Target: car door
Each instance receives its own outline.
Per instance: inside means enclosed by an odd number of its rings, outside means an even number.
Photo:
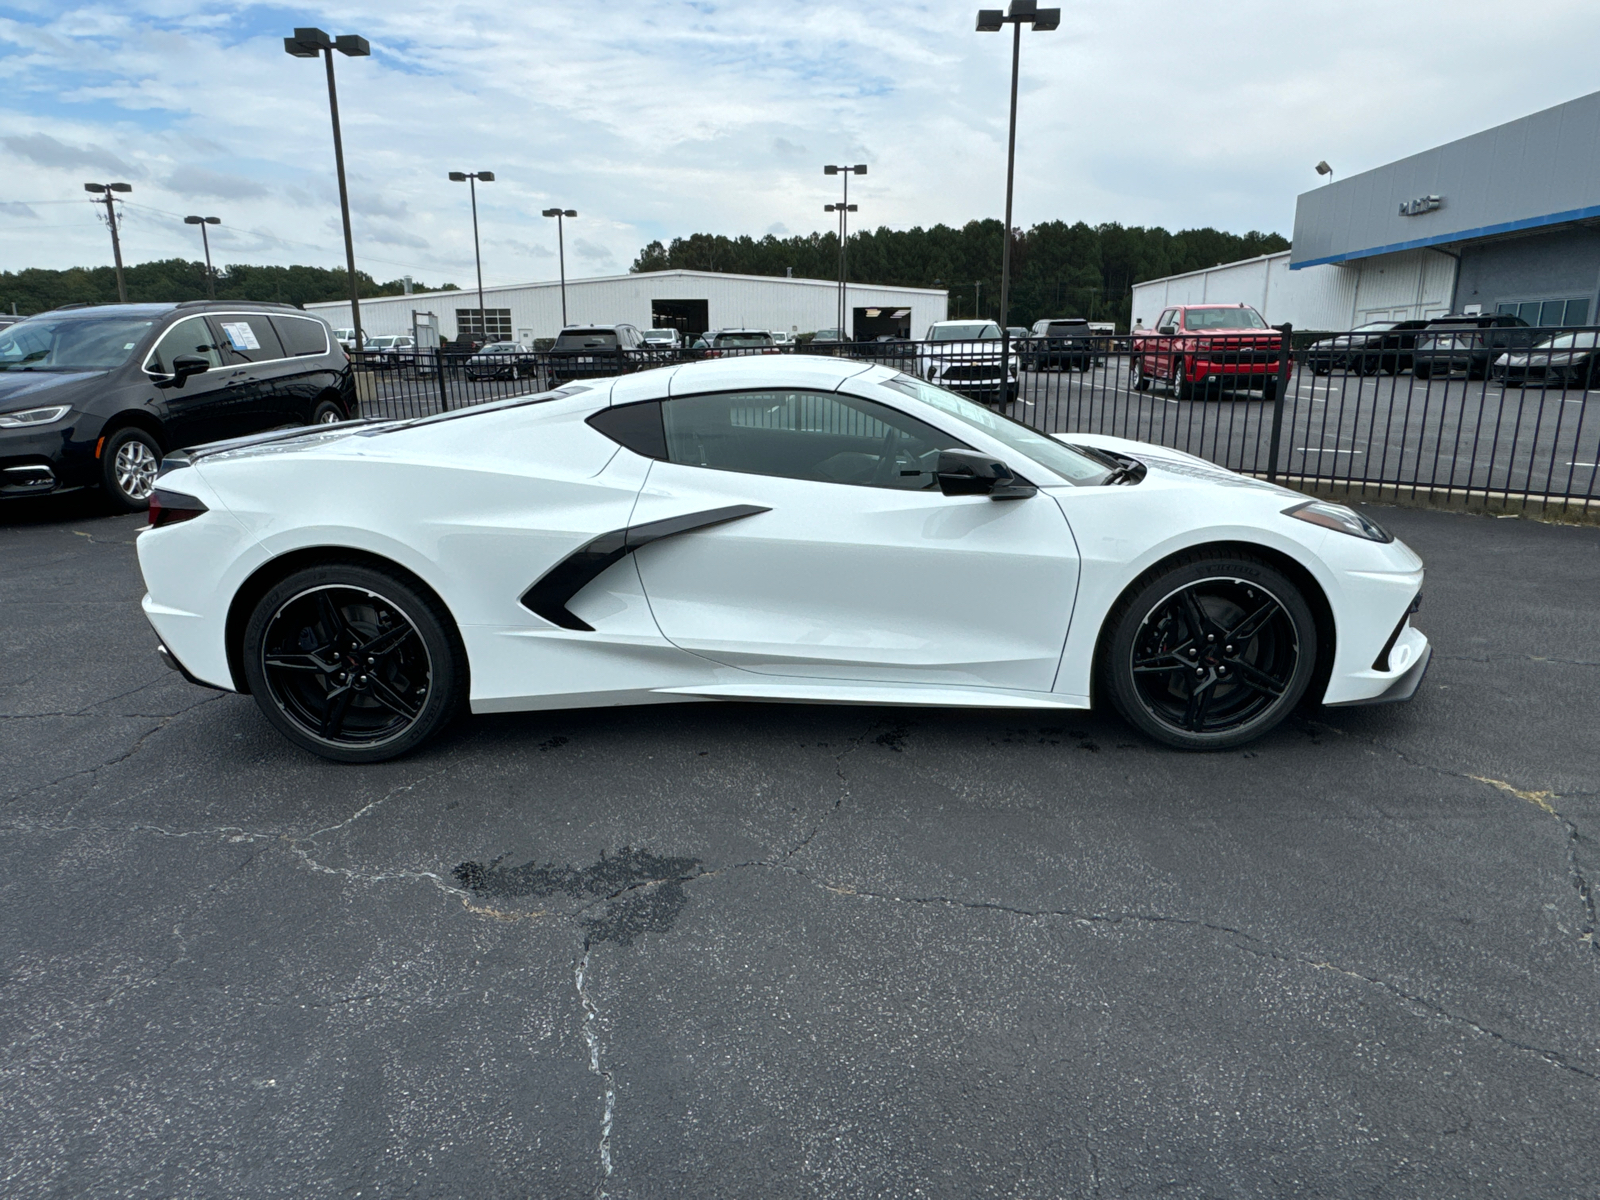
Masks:
[[[211,330],[204,318],[198,315],[179,320],[161,336],[145,361],[144,370],[157,387],[157,403],[162,412],[168,448],[191,446],[227,437],[227,410],[233,399],[233,387]],[[175,382],[174,360],[183,356],[199,357],[208,363],[208,371]]]
[[[330,348],[327,326],[315,318],[273,314],[270,320],[282,343],[285,360],[273,383],[275,391],[274,403],[281,411],[284,423],[309,423],[318,398],[331,382],[326,360]]]
[[[1171,374],[1172,352],[1175,341],[1176,327],[1178,315],[1176,310],[1169,309],[1163,312],[1157,322],[1156,335],[1151,341],[1155,351],[1151,368],[1148,373],[1158,378],[1169,378]]]
[[[888,405],[823,391],[782,389],[676,397],[660,402],[665,459],[653,464],[635,508],[632,525],[695,520],[714,523],[646,545],[635,554],[643,586],[662,633],[678,647],[754,673],[823,679],[1047,691],[1052,687],[1067,631],[1078,572],[1077,549],[1060,509],[1045,493],[1016,501],[941,494],[933,471],[940,449],[964,448],[964,442]]]
[[[230,383],[231,395],[225,418],[229,431],[225,436],[241,436],[293,422],[294,418],[289,393],[277,385],[281,377],[294,374],[295,365],[286,355],[268,316],[261,313],[214,313],[207,316]]]

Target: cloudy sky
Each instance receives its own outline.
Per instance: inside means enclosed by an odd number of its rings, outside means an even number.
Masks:
[[[81,189],[86,180],[132,182],[123,230],[128,261],[200,254],[184,213],[220,216],[212,245],[219,262],[342,264],[325,83],[320,63],[287,57],[280,40],[298,24],[367,36],[373,57],[336,60],[359,265],[378,277],[470,282],[473,252],[466,186],[446,181],[448,170],[492,169],[499,178],[479,191],[486,284],[554,277],[555,232],[538,210],[557,203],[582,214],[567,225],[570,274],[624,271],[643,243],[696,231],[787,234],[832,227],[823,162],[868,162],[871,172],[851,189],[863,223],[901,228],[1001,215],[1010,36],[973,32],[974,3],[675,0],[453,5],[420,0],[299,8],[212,0],[0,1],[0,269],[106,263],[110,242]],[[1600,26],[1583,0],[1355,2],[1100,0],[1065,7],[1059,32],[1023,35],[1016,223],[1056,219],[1290,231],[1296,194],[1316,185],[1319,158],[1347,175],[1594,90]]]

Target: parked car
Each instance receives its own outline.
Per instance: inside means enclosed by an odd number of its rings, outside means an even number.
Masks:
[[[183,455],[163,477],[137,553],[162,660],[198,684],[252,695],[265,719],[299,749],[341,762],[374,763],[416,748],[462,713],[729,699],[1085,710],[1098,695],[1148,738],[1182,749],[1240,746],[1274,729],[1305,699],[1335,706],[1409,699],[1430,663],[1430,640],[1411,623],[1424,578],[1421,559],[1367,517],[1341,504],[1302,497],[1167,448],[1105,435],[1046,435],[927,382],[846,360],[779,355],[700,362],[613,383],[318,436],[282,434]],[[212,720],[241,720],[234,706]]]
[[[1479,379],[1485,376],[1494,360],[1508,351],[1530,348],[1538,337],[1520,317],[1507,313],[1473,315],[1451,315],[1430,320],[1424,330],[1416,335],[1412,371],[1416,378],[1425,379],[1437,374],[1448,374],[1456,370],[1465,370],[1470,378]]]
[[[495,342],[484,345],[465,362],[465,375],[470,380],[538,378],[538,357],[520,342]]]
[[[990,403],[1009,402],[1016,398],[1020,355],[1013,349],[1006,363],[1001,362],[1001,330],[997,322],[981,320],[951,320],[930,324],[924,343],[918,351],[917,374],[931,383]]]
[[[1222,391],[1259,388],[1267,401],[1276,398],[1280,353],[1285,351],[1283,333],[1269,326],[1257,311],[1247,305],[1202,304],[1174,306],[1162,312],[1154,329],[1135,328],[1132,337],[1134,380],[1138,390],[1148,390],[1154,381],[1165,381],[1179,399],[1188,400]]]
[[[1022,367],[1030,371],[1075,369],[1086,370],[1103,359],[1109,344],[1094,332],[1086,318],[1041,319],[1035,323],[1022,346]]]
[[[1351,331],[1315,342],[1301,354],[1301,361],[1317,376],[1337,371],[1350,371],[1357,374],[1397,373],[1412,370],[1417,331],[1429,325],[1427,320],[1376,321],[1356,327]]]
[[[884,334],[875,338],[873,342],[860,345],[853,355],[858,359],[892,365],[903,369],[914,370],[918,352],[917,344],[905,337],[892,334]]]
[[[650,360],[650,351],[641,332],[630,324],[621,323],[613,325],[576,325],[563,328],[548,355],[551,387],[575,379],[603,378],[629,371]]]
[[[699,357],[716,358],[731,354],[766,353],[779,353],[771,334],[767,330],[744,329],[720,329],[707,332],[695,340],[694,349],[701,352]]]
[[[683,347],[683,335],[677,328],[649,329],[643,332],[644,344],[652,349],[670,350],[674,351],[679,350]]]
[[[342,328],[333,330],[333,334],[341,347],[348,353],[356,349],[355,342],[356,331],[352,328]]]
[[[795,336],[792,331],[782,330],[774,330],[771,334],[774,344],[783,347],[792,347],[795,343]]]
[[[364,362],[375,369],[394,369],[405,366],[414,366],[417,355],[416,340],[410,335],[383,335],[367,338],[364,348]]]
[[[1548,387],[1573,387],[1586,390],[1600,388],[1600,331],[1591,330],[1565,332],[1543,338],[1527,349],[1501,354],[1493,364],[1492,377],[1510,386],[1541,385]]]
[[[349,360],[325,322],[286,305],[238,302],[78,306],[37,315],[0,330],[0,497],[34,496],[85,487],[101,487],[115,507],[134,512],[147,506],[163,456],[173,449],[246,435],[278,426],[339,422],[357,413]]]

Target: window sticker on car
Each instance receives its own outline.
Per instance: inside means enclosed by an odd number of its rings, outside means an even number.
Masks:
[[[222,322],[221,327],[231,344],[233,349],[238,351],[257,350],[261,348],[259,340],[250,325],[246,322]]]

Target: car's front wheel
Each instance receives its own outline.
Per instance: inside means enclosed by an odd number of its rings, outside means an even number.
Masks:
[[[248,687],[267,719],[295,745],[333,761],[359,763],[383,761],[405,753],[440,731],[461,709],[466,688],[466,657],[454,623],[439,602],[397,574],[360,564],[328,563],[296,571],[273,587],[256,603],[243,632],[242,659]]]
[[[1292,581],[1263,561],[1244,554],[1183,555],[1146,573],[1109,615],[1100,668],[1101,689],[1128,722],[1152,738],[1186,750],[1223,749],[1247,743],[1277,726],[1303,698],[1315,669],[1318,643],[1315,622],[1307,601]]]
[[[139,427],[125,427],[108,436],[101,448],[101,470],[104,489],[114,507],[123,512],[137,512],[146,510],[158,476],[162,456],[159,445],[151,434]]]
[[[314,425],[325,425],[337,423],[344,421],[346,417],[343,407],[335,401],[326,400],[319,403],[314,410],[310,423]]]

